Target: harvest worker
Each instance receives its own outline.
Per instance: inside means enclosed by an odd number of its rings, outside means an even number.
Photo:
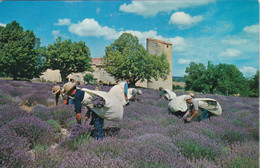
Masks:
[[[127,95],[130,101],[131,100],[136,102],[136,96],[137,94],[140,95],[142,94],[142,92],[139,88],[138,90],[134,88],[129,88],[128,91],[128,95]]]
[[[96,90],[103,91],[103,84],[101,80],[98,82],[98,84],[95,89]]]
[[[74,104],[75,108],[77,123],[81,125],[81,111],[82,105],[87,106],[87,107],[92,114],[92,119],[91,124],[92,122],[95,128],[94,133],[94,137],[99,140],[102,140],[104,135],[103,129],[104,123],[104,119],[115,121],[118,121],[122,119],[123,115],[123,106],[118,98],[106,92],[100,91],[90,90],[85,88],[81,89],[76,88],[76,84],[71,82],[69,82],[63,85],[66,94],[72,97],[73,97]]]
[[[57,85],[52,88],[52,92],[55,96],[56,105],[58,105],[60,95],[62,95],[63,99],[63,103],[64,105],[67,104],[73,104],[73,102],[71,98],[68,97],[70,96],[64,95],[63,94],[63,89],[58,85]]]
[[[129,99],[127,93],[128,95],[128,89],[129,77],[125,76],[123,81],[121,82],[124,83],[124,91],[125,99],[128,103]]]
[[[187,105],[187,110],[184,116],[183,117],[184,122],[187,123],[185,122],[190,122],[192,118],[193,118],[198,114],[199,106],[198,101],[193,99],[192,99],[191,95],[186,95],[188,96],[185,96],[184,100],[186,101]]]
[[[161,87],[159,87],[159,91],[161,91],[160,96],[160,98],[164,97],[165,99],[170,101],[172,99],[175,97],[177,97],[175,93],[168,89],[164,89]]]
[[[58,104],[60,95],[62,91],[62,90],[58,84],[57,86],[53,86],[52,90],[52,94],[55,95],[55,100],[57,106]]]

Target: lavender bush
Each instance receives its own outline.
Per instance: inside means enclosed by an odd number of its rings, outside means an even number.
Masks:
[[[14,119],[20,118],[23,117],[28,116],[30,115],[26,112],[22,110],[16,105],[11,105],[7,104],[5,105],[0,105],[0,127],[10,122]]]
[[[7,132],[14,132],[12,133],[17,135],[17,136],[26,138],[30,144],[31,149],[34,145],[39,144],[51,144],[51,143],[55,136],[53,130],[50,125],[36,117],[28,116],[30,117],[24,117],[17,119],[14,120],[10,122],[0,129],[5,130],[7,130]]]
[[[73,151],[77,150],[82,144],[89,141],[91,132],[91,127],[87,125],[83,125],[75,124],[72,126],[71,133],[71,134],[68,140],[66,140],[60,143],[60,147],[66,148]]]
[[[70,118],[75,116],[74,107],[71,105],[66,106],[62,105],[58,105],[60,106],[48,107],[40,106],[36,106],[32,112],[32,115],[36,116],[41,119],[46,121],[49,120],[54,120],[58,122],[61,125],[65,124],[65,121]]]
[[[257,142],[247,141],[249,142],[243,143],[236,143],[232,145],[231,146],[230,150],[227,156],[219,158],[218,159],[219,166],[224,167],[232,168],[235,167],[246,167],[255,168],[259,167],[259,161],[258,163],[259,155],[259,147]]]
[[[26,138],[20,137],[15,134],[9,130],[0,130],[0,167],[31,167],[32,162],[32,158],[30,154],[28,153],[29,149],[29,144]]]

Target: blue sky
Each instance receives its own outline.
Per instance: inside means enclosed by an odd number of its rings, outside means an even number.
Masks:
[[[236,65],[246,77],[252,77],[259,68],[259,1],[255,0],[194,0],[150,1],[146,0],[132,1],[40,1],[0,1],[0,26],[4,26],[9,23],[15,20],[26,30],[33,30],[36,36],[41,39],[41,46],[47,46],[54,43],[55,39],[60,36],[64,39],[70,39],[73,41],[84,41],[90,49],[92,57],[102,57],[105,53],[105,47],[111,44],[124,32],[129,32],[138,37],[140,42],[146,49],[146,38],[153,38],[173,43],[173,51],[172,55],[173,67],[173,76],[184,76],[186,67],[192,61],[206,65],[209,60],[214,64],[224,63]]]

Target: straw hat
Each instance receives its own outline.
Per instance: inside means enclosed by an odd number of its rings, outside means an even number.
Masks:
[[[58,93],[60,90],[60,86],[58,84],[57,86],[55,86],[52,88],[52,92],[54,95]]]
[[[139,88],[137,91],[137,94],[141,95],[142,93],[142,92]]]
[[[190,95],[193,99],[195,97],[193,93],[190,93]]]
[[[76,83],[68,82],[67,83],[63,85],[64,91],[65,93],[63,94],[66,94],[72,90],[76,85]]]

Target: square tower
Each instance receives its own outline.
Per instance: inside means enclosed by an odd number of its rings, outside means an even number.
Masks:
[[[163,53],[166,54],[169,64],[170,72],[166,80],[159,78],[157,82],[155,79],[152,79],[147,85],[148,88],[157,89],[159,89],[159,87],[163,87],[164,89],[168,89],[172,90],[172,43],[167,42],[155,39],[153,39],[147,38],[147,52],[154,55],[161,56]]]

